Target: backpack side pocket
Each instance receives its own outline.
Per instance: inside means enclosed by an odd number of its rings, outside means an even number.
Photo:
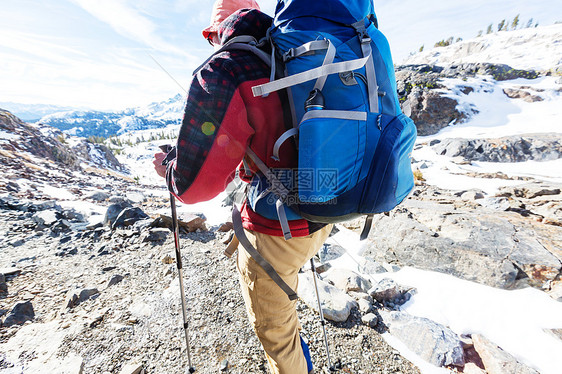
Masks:
[[[411,154],[416,138],[416,128],[412,120],[402,113],[391,121],[383,130],[373,158],[363,191],[360,206],[360,212],[366,214],[380,213],[389,211],[401,203],[414,187],[414,181],[411,166]]]
[[[299,174],[297,179],[299,198],[303,203],[321,203],[329,201],[337,197],[356,185],[365,151],[366,139],[366,128],[367,112],[360,111],[312,110],[305,114],[299,128]]]

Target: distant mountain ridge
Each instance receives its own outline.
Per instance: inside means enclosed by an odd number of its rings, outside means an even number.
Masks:
[[[156,102],[144,107],[131,108],[116,112],[88,111],[73,110],[60,112],[47,115],[41,118],[38,122],[42,124],[48,125],[59,129],[67,134],[81,137],[98,136],[108,137],[115,135],[120,135],[132,131],[161,128],[176,124],[180,124],[185,104],[185,98],[179,94],[163,102]]]
[[[51,114],[64,111],[76,110],[80,108],[69,107],[65,106],[42,104],[26,104],[10,102],[0,102],[0,107],[9,111],[15,115],[20,119],[27,122],[35,122],[44,117]]]

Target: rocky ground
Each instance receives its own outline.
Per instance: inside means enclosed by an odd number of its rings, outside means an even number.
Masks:
[[[21,200],[11,200],[12,206],[5,199],[0,214],[0,231],[3,235],[0,261],[5,268],[7,292],[2,294],[0,302],[4,323],[15,304],[28,302],[32,305],[32,315],[18,317],[22,325],[16,323],[1,328],[0,342],[3,352],[0,365],[2,369],[56,365],[66,372],[78,373],[81,366],[86,373],[124,373],[135,365],[143,367],[146,373],[180,373],[187,363],[184,340],[181,329],[181,310],[172,236],[168,229],[147,227],[155,220],[148,219],[132,227],[112,229],[105,226],[76,231],[61,226],[62,217],[51,222],[38,223],[41,213],[58,209],[56,205],[42,204],[52,209],[34,212],[43,206],[27,205],[13,209]],[[238,289],[235,263],[222,254],[227,233],[199,230],[181,235],[193,361],[201,373],[219,372],[227,359],[230,373],[266,373],[264,357],[247,321],[243,301]],[[383,341],[378,331],[362,323],[360,314],[357,310],[344,322],[328,324],[328,332],[332,357],[340,360],[344,372],[362,373],[417,373],[417,369]],[[299,314],[317,367],[325,365],[326,359],[318,316],[305,303],[299,302]],[[150,201],[139,206],[146,211],[166,201]],[[61,209],[61,216],[69,215]]]

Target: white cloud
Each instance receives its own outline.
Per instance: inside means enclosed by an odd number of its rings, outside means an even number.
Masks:
[[[152,48],[160,51],[174,53],[180,55],[187,54],[182,50],[167,42],[157,35],[157,25],[152,21],[131,5],[126,0],[71,0],[97,19],[108,24],[114,30],[121,35],[146,45]]]
[[[34,62],[38,64],[51,63],[55,63],[59,65],[63,65],[71,63],[77,58],[82,57],[87,57],[86,53],[78,49],[63,45],[60,39],[47,37],[42,35],[24,33],[11,30],[3,30],[0,34],[0,46],[10,50],[22,56],[30,56],[34,57]],[[1,55],[9,54],[8,50],[4,50]]]

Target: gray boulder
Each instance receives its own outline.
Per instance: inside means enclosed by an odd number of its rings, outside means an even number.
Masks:
[[[25,323],[27,321],[35,319],[35,315],[32,303],[29,301],[26,302],[21,302],[16,304],[12,309],[4,321],[3,324],[4,327],[9,327],[16,324],[20,325]]]
[[[452,366],[464,366],[464,353],[461,342],[456,334],[448,328],[432,321],[428,319],[412,316],[406,313],[393,311],[391,312],[380,310],[382,321],[386,326],[391,334],[400,340],[411,350],[425,360],[434,365],[440,367],[454,365]]]
[[[85,198],[90,199],[95,201],[100,202],[107,200],[110,196],[107,192],[103,191],[93,191],[87,194],[86,194]]]
[[[357,300],[359,310],[363,313],[368,313],[372,311],[373,307],[373,306],[372,302],[367,299],[363,298],[361,298]]]
[[[528,199],[533,199],[539,197],[560,195],[562,186],[558,186],[548,185],[544,183],[537,182],[533,182],[527,184],[515,186],[502,187],[496,196],[509,197],[516,197]]]
[[[470,161],[501,162],[520,162],[532,160],[537,161],[543,161],[556,160],[562,157],[562,135],[558,134],[531,134],[527,135],[506,137],[489,139],[469,139],[455,138],[432,142],[432,149],[438,154],[453,157],[459,156]]]
[[[409,200],[388,216],[380,215],[375,217],[369,239],[369,244],[362,254],[377,261],[390,263],[447,273],[461,278],[496,287],[508,289],[530,284],[541,287],[545,283],[556,278],[562,269],[562,263],[549,248],[556,248],[556,238],[562,237],[562,227],[541,224],[528,220],[512,212],[503,213],[485,209],[460,209],[455,205],[442,203],[446,198],[439,195],[435,201],[425,201]]]
[[[91,288],[89,289],[84,289],[72,290],[67,293],[66,300],[64,306],[66,308],[72,308],[89,299],[100,292],[95,288]]]
[[[472,338],[475,350],[477,351],[483,363],[488,374],[538,374],[539,372],[529,367],[518,361],[511,355],[481,335],[473,335]]]
[[[142,193],[138,191],[132,191],[126,193],[126,198],[131,202],[139,204],[145,201],[146,201],[146,196]]]
[[[160,242],[165,241],[170,234],[170,230],[165,228],[155,228],[151,229],[146,233],[142,239],[142,242]]]
[[[113,230],[114,229],[122,227],[130,226],[139,221],[149,219],[147,218],[151,218],[138,207],[133,207],[131,208],[126,208],[121,211],[111,226]]]
[[[103,223],[105,225],[112,226],[115,221],[119,215],[123,210],[132,206],[128,201],[123,200],[123,201],[118,202],[113,204],[109,206],[106,212]]]
[[[459,103],[455,99],[445,96],[445,94],[431,91],[419,91],[413,90],[408,99],[408,103],[411,109],[411,117],[416,125],[418,131],[418,135],[423,136],[435,134],[452,123],[462,123],[468,116],[457,109]]]
[[[320,261],[324,263],[338,258],[342,256],[345,252],[345,249],[338,245],[336,245],[327,243],[322,246],[318,252],[318,255],[320,259]]]
[[[373,313],[369,313],[361,317],[362,324],[363,323],[372,328],[376,327],[376,326],[378,323],[378,317]]]
[[[337,322],[342,322],[347,320],[353,307],[357,307],[357,302],[345,293],[337,288],[319,279],[318,280],[318,286],[323,313],[326,319]],[[298,294],[306,304],[314,310],[318,311],[318,305],[312,275],[308,272],[299,274],[299,279]]]
[[[326,281],[332,284],[341,290],[347,292],[352,291],[361,292],[367,292],[371,287],[370,282],[362,277],[358,274],[352,271],[346,269],[338,268],[332,268],[322,275],[322,278]]]
[[[369,290],[369,294],[376,300],[382,303],[387,302],[394,302],[402,298],[402,295],[409,290],[399,285],[393,280],[388,278],[384,278],[376,284]]]
[[[37,211],[48,210],[54,210],[58,212],[62,212],[62,208],[56,201],[52,200],[47,200],[49,201],[45,201],[34,204],[33,208]]]
[[[110,287],[119,283],[124,279],[124,276],[123,276],[119,274],[116,274],[112,276],[108,283],[108,286],[106,287]]]
[[[358,259],[359,264],[359,268],[358,269],[361,273],[366,274],[376,274],[385,273],[389,271],[381,264],[371,259],[360,257],[362,258]]]
[[[14,197],[8,194],[0,197],[0,209],[11,210],[16,210],[24,212],[31,211],[35,210],[32,204],[26,201],[21,200]]]
[[[515,99],[522,99],[527,102],[537,102],[545,100],[540,96],[531,94],[529,91],[522,89],[508,88],[504,88],[506,89],[503,89],[504,94],[510,98]]]
[[[62,217],[60,213],[58,211],[54,210],[44,210],[36,213],[32,216],[32,220],[38,224],[38,226],[43,227],[49,227],[53,225]]]

